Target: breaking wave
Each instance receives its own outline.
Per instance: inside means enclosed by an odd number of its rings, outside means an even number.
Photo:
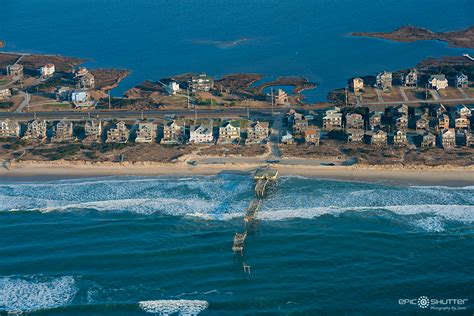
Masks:
[[[174,314],[186,316],[191,315],[197,315],[204,310],[208,308],[209,305],[207,301],[199,300],[154,300],[152,301],[142,301],[138,303],[140,308],[144,311],[149,313],[153,313],[165,316]]]
[[[4,277],[0,278],[0,311],[13,312],[31,312],[44,309],[49,309],[61,307],[69,304],[73,299],[77,292],[74,278],[70,276],[65,276],[48,280],[44,280],[40,277],[24,277],[20,278],[16,277]]]

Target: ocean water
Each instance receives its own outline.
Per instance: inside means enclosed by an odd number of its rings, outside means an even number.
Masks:
[[[22,311],[32,315],[259,315],[370,315],[431,314],[437,311],[410,305],[400,305],[399,300],[421,297],[469,299],[462,310],[450,313],[454,315],[471,315],[474,308],[474,260],[474,187],[408,186],[338,181],[299,177],[282,177],[265,200],[257,221],[245,227],[242,220],[243,211],[253,197],[253,184],[250,175],[223,174],[214,176],[166,177],[113,177],[33,181],[21,180],[0,181],[0,315],[9,311]],[[248,231],[244,256],[231,253],[233,234]],[[251,266],[251,275],[244,274],[242,262]]]
[[[0,0],[0,38],[7,41],[6,50],[77,56],[92,59],[86,66],[99,67],[116,67],[130,69],[132,73],[113,94],[120,95],[129,88],[147,79],[156,80],[164,77],[187,72],[206,72],[215,76],[238,72],[258,72],[270,77],[285,75],[300,75],[320,84],[317,89],[305,92],[308,102],[325,100],[328,91],[345,86],[347,78],[359,75],[372,74],[384,70],[396,70],[411,67],[426,57],[472,53],[472,50],[449,48],[446,43],[432,41],[412,43],[397,43],[381,40],[346,36],[352,31],[389,31],[402,25],[411,24],[439,31],[457,30],[474,24],[474,2],[470,0],[447,1],[435,0],[360,0],[356,2],[343,0],[191,0],[181,1],[157,0]]]

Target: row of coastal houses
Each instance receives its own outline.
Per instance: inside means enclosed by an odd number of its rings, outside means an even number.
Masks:
[[[392,72],[383,71],[383,72],[377,74],[375,78],[375,88],[386,91],[391,89],[393,85],[393,76]],[[444,74],[434,74],[429,77],[427,83],[430,89],[440,90],[445,89],[449,86],[448,80]],[[419,84],[419,73],[417,69],[411,69],[408,73],[402,74],[400,78],[401,85],[407,87],[417,87]],[[469,79],[467,75],[461,72],[454,77],[453,82],[455,88],[469,88]],[[359,92],[364,90],[364,79],[357,77],[350,80],[350,87],[353,92]]]
[[[240,121],[227,121],[221,124],[215,134],[214,121],[186,126],[186,120],[173,120],[163,125],[163,133],[160,143],[166,145],[178,145],[188,143],[200,144],[217,142],[223,144],[243,143],[243,132],[246,132],[245,144],[261,144],[266,142],[269,134],[269,122],[252,121],[246,123],[245,130],[241,130]],[[48,130],[48,121],[37,119],[27,123],[23,134],[20,123],[7,119],[0,122],[0,138],[21,138],[25,140],[31,140],[46,141],[49,134],[51,142],[65,142],[77,140],[79,136],[74,134],[74,123],[65,119],[54,124],[52,128]],[[123,120],[117,123],[109,122],[106,129],[103,120],[88,120],[82,126],[84,131],[82,141],[86,143],[101,142],[105,137],[105,143],[126,143],[131,141],[131,130]],[[151,122],[140,122],[134,128],[136,136],[133,142],[140,143],[156,143],[158,132],[158,124]]]

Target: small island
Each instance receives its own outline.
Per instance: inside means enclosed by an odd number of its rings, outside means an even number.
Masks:
[[[355,32],[350,35],[355,36],[361,36],[385,39],[400,42],[413,42],[423,40],[435,40],[447,42],[450,46],[455,47],[474,49],[474,25],[464,30],[448,32],[436,32],[423,28],[412,26],[403,26],[390,32]]]

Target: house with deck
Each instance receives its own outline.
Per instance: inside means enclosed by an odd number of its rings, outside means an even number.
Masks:
[[[266,141],[268,137],[269,133],[269,123],[267,122],[262,122],[256,121],[251,123],[250,123],[247,128],[247,136],[246,143],[251,144],[260,144]]]
[[[342,113],[340,112],[340,108],[336,107],[334,108],[326,111],[326,115],[323,118],[323,129],[329,131],[334,130],[338,130],[342,129]]]
[[[397,118],[396,117],[395,123],[397,131],[398,130],[407,130],[408,128],[408,120],[407,116],[403,115],[402,115]]]
[[[320,131],[314,127],[309,127],[304,130],[304,135],[305,143],[313,145],[319,146],[320,142]]]
[[[471,117],[472,114],[471,109],[469,109],[466,105],[462,104],[459,104],[461,105],[457,105],[454,109],[455,115],[457,117],[467,117],[467,118]]]
[[[474,133],[466,130],[464,131],[465,137],[465,146],[468,147],[474,147]]]
[[[439,90],[446,89],[448,86],[448,80],[447,80],[445,75],[443,74],[439,74],[435,75],[432,75],[428,80],[428,84],[431,89]]]
[[[441,143],[444,149],[454,148],[456,145],[456,135],[454,129],[446,129],[440,132],[441,141],[440,143]]]
[[[166,86],[166,90],[169,95],[174,95],[178,93],[180,89],[180,87],[178,83],[174,81],[170,81]]]
[[[347,128],[345,129],[364,129],[364,125],[365,125],[363,116],[361,114],[355,113],[347,113],[345,117],[346,123],[345,127]]]
[[[294,143],[294,139],[292,134],[287,130],[281,137],[281,143],[288,145],[289,145]]]
[[[24,69],[23,65],[16,63],[18,64],[8,65],[7,68],[7,76],[9,76],[18,79],[22,79],[24,75]]]
[[[186,129],[186,125],[184,120],[174,120],[166,123],[163,127],[163,137],[160,142],[160,144],[171,145],[175,145],[184,144],[186,141],[186,135],[185,131]]]
[[[369,116],[369,127],[372,131],[373,130],[381,126],[381,122],[382,114],[379,112],[371,112]]]
[[[393,73],[384,71],[376,75],[376,88],[383,90],[389,90],[392,86],[392,74]]]
[[[450,126],[450,120],[449,115],[448,115],[445,113],[438,115],[438,128],[442,130],[444,129],[448,129]]]
[[[241,136],[241,132],[240,123],[235,121],[227,121],[229,122],[224,122],[219,128],[219,137],[218,142],[222,144],[226,144],[237,143],[240,141]]]
[[[364,81],[362,78],[358,77],[352,79],[350,84],[351,90],[355,93],[359,92],[364,90]]]
[[[365,133],[363,129],[349,129],[347,131],[346,129],[347,138],[348,143],[359,144],[365,143],[364,142]]]
[[[416,120],[416,129],[417,131],[428,130],[429,128],[429,120],[422,116]]]
[[[128,141],[130,132],[125,123],[125,122],[121,121],[119,122],[118,122],[114,128],[110,128],[107,132],[107,136],[106,143],[127,143]]]
[[[60,120],[53,128],[53,135],[51,139],[52,142],[63,142],[72,141],[74,140],[73,133],[73,123],[69,121],[64,120]]]
[[[214,79],[206,74],[207,73],[200,73],[200,74],[196,76],[192,76],[189,81],[188,84],[191,92],[195,93],[198,92],[208,92],[213,89],[214,85]]]
[[[387,144],[387,134],[386,132],[382,130],[378,130],[378,131],[373,132],[371,136],[371,145],[377,147],[385,147]]]
[[[402,82],[405,87],[417,87],[418,83],[418,71],[415,67],[414,69],[411,69],[407,74],[402,76]]]
[[[138,143],[151,143],[155,142],[157,133],[157,126],[155,123],[149,122],[140,122],[138,125],[137,129],[135,142]]]
[[[406,132],[402,130],[398,130],[394,135],[393,142],[395,147],[403,147],[408,145],[408,140]]]
[[[456,75],[455,80],[455,86],[458,88],[467,88],[469,87],[469,83],[468,76],[463,73],[460,73]]]
[[[427,132],[429,133],[424,134],[422,138],[421,147],[424,148],[432,148],[436,147],[436,137],[434,134]]]
[[[463,116],[455,119],[455,129],[458,130],[466,130],[470,129],[470,119],[467,117]]]
[[[190,143],[196,143],[194,144],[205,143],[214,143],[213,126],[212,120],[211,122],[207,124],[201,123],[203,124],[196,124],[191,126],[190,131],[190,140],[189,138]]]
[[[273,102],[274,105],[287,105],[289,104],[289,100],[287,92],[282,89],[278,89],[272,93],[270,93],[266,94],[267,103],[268,102]]]
[[[51,63],[49,63],[41,67],[40,68],[40,73],[41,77],[46,78],[52,76],[55,72],[55,65]]]
[[[2,120],[0,122],[0,138],[16,138],[20,136],[20,124],[16,121],[11,120],[7,118],[8,119]]]
[[[101,142],[102,130],[102,121],[100,120],[91,120],[86,122],[84,126],[85,137],[83,141],[83,142],[87,142],[91,143],[95,142],[99,143]]]
[[[27,128],[25,134],[24,133],[23,139],[28,140],[38,140],[42,141],[46,140],[47,136],[47,123],[45,120],[41,120],[35,119],[27,124]]]
[[[6,100],[10,98],[12,95],[11,90],[9,89],[0,89],[0,101],[2,100]]]

